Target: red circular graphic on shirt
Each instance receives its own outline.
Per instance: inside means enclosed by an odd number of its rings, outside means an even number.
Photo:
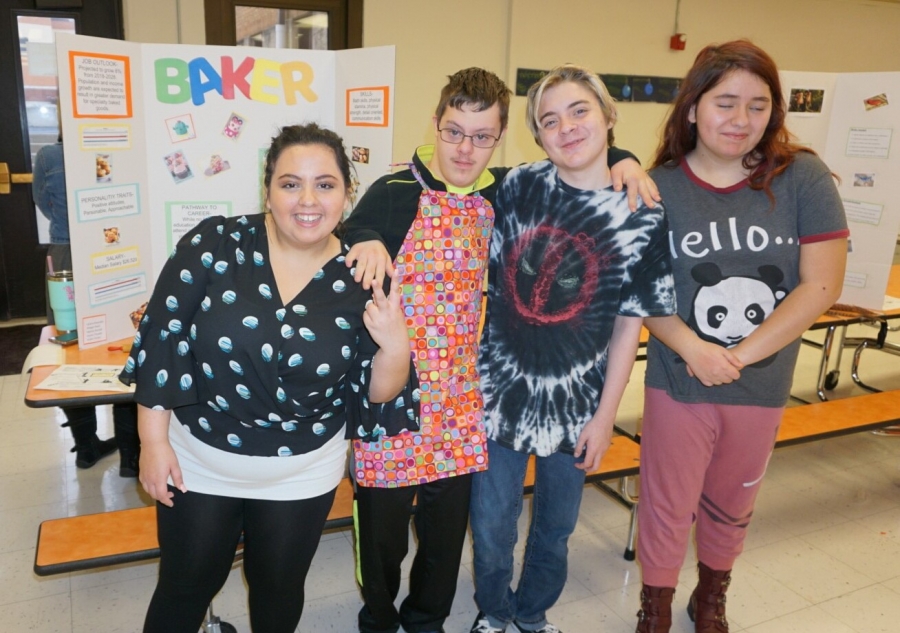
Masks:
[[[505,271],[506,285],[512,296],[512,302],[516,310],[525,321],[534,324],[556,324],[566,322],[588,308],[598,285],[600,272],[606,263],[605,258],[597,252],[595,240],[583,233],[572,235],[563,230],[545,225],[525,232],[513,245]]]

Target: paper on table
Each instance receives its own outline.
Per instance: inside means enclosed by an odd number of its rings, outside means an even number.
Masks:
[[[61,365],[39,384],[34,388],[47,390],[84,391],[102,391],[125,392],[132,391],[134,386],[128,387],[121,383],[117,377],[123,366],[111,365]]]
[[[891,295],[885,295],[883,309],[885,312],[893,310],[900,309],[900,298],[889,296]]]
[[[31,371],[33,367],[49,365],[59,365],[63,363],[65,359],[64,349],[59,345],[51,343],[46,343],[37,346],[30,351],[23,364],[22,373],[24,374]]]

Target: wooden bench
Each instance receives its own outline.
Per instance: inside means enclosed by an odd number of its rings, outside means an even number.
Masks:
[[[859,395],[845,398],[790,407],[786,409],[776,439],[775,448],[779,448],[862,432],[871,431],[898,424],[900,420],[900,389],[890,391]],[[620,427],[616,427],[616,431],[641,443],[641,433],[630,434]]]
[[[853,396],[846,398],[791,407],[786,409],[776,440],[776,448],[832,438],[860,432],[876,430],[900,422],[900,389],[883,392]]]
[[[156,559],[159,555],[156,527],[156,505],[145,507],[43,521],[39,528],[33,572],[40,576],[100,568],[112,565]],[[587,475],[587,480],[592,483],[636,475],[639,469],[639,446],[629,438],[620,436],[615,438],[599,469]],[[336,497],[324,529],[346,528],[353,524],[352,498],[353,494],[350,479],[343,479],[338,487]],[[526,492],[531,492],[534,480],[533,458],[526,474]]]
[[[34,570],[39,576],[99,568],[117,564],[156,559],[160,555],[156,534],[155,505],[136,509],[116,511],[44,521],[39,528]],[[900,389],[787,408],[776,441],[777,448],[878,429],[900,423]],[[587,481],[612,494],[631,510],[633,520],[636,506],[622,486],[617,492],[604,483],[609,480],[627,478],[639,474],[639,434],[633,439],[624,435],[616,436],[599,469],[587,475]],[[335,501],[326,523],[326,529],[344,528],[352,525],[352,485],[346,478],[339,484]],[[634,559],[634,519],[632,522],[625,556],[629,561]],[[534,460],[530,460],[526,476],[525,491],[531,492],[534,480]]]

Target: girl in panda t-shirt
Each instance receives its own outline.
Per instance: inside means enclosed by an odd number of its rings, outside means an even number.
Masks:
[[[842,204],[829,169],[809,150],[794,144],[784,124],[786,107],[775,63],[764,51],[744,40],[703,48],[682,83],[651,172],[668,210],[669,235],[679,314],[644,320],[653,337],[649,343],[642,439],[638,553],[644,575],[637,633],[665,633],[671,625],[671,603],[695,519],[700,581],[690,597],[688,612],[698,632],[728,631],[724,599],[734,561],[739,554],[787,400],[802,333],[838,298],[842,287],[848,235]]]

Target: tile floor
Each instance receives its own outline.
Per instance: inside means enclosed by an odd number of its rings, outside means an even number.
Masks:
[[[900,631],[900,437],[877,437],[867,433],[777,451],[772,460],[743,556],[737,563],[727,608],[734,633],[875,633]],[[117,459],[108,456],[91,470],[76,470],[69,431],[60,427],[59,411],[27,409],[23,403],[25,380],[17,376],[0,377],[0,525],[5,526],[0,546],[0,633],[31,631],[71,633],[137,632],[155,581],[156,563],[130,564],[111,569],[40,578],[32,573],[37,526],[44,519],[138,506],[149,502],[134,480],[119,479]],[[571,541],[569,584],[549,615],[565,633],[628,633],[634,630],[640,584],[639,567],[622,559],[629,514],[594,488],[585,488],[580,524]],[[355,584],[351,534],[346,530],[324,535],[307,584],[307,605],[298,631],[353,633],[360,600]],[[466,551],[453,612],[446,624],[447,633],[467,633],[475,614],[470,548]],[[217,613],[243,633],[249,632],[243,579],[236,569],[215,603]],[[878,352],[867,352],[863,369],[865,380],[882,389],[900,388],[900,359]],[[683,610],[695,578],[693,552],[689,552],[676,596],[677,614],[673,632],[693,631]],[[812,400],[818,352],[805,347],[795,379],[795,393]],[[619,418],[625,426],[637,424],[640,411],[642,366],[638,365]],[[849,358],[846,354],[836,397],[859,392],[849,379]],[[110,411],[101,412],[101,437],[111,434]],[[900,343],[900,333],[892,333],[891,340]]]

